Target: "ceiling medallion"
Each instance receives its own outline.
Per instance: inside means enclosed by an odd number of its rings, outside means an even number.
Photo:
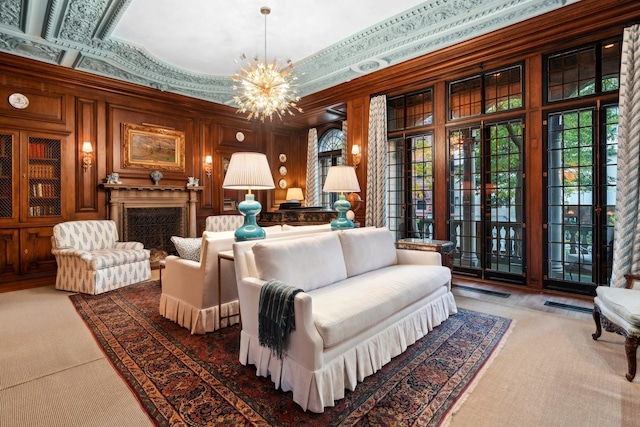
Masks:
[[[270,62],[261,62],[259,57],[255,56],[252,61],[247,60],[244,54],[239,58],[246,63],[233,78],[239,85],[233,87],[238,93],[232,100],[239,106],[237,113],[249,113],[248,119],[259,118],[262,123],[267,117],[271,121],[275,113],[281,120],[285,114],[294,115],[294,111],[302,112],[301,108],[297,107],[298,98],[295,83],[297,77],[292,73],[293,63],[288,59],[285,66],[281,66],[276,59]],[[267,57],[267,39],[266,24],[267,16],[271,10],[267,7],[263,7],[259,10],[265,17],[265,38],[264,57],[265,61]]]

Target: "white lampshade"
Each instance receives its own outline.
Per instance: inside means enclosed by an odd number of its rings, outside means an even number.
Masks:
[[[355,173],[355,169],[352,166],[343,165],[339,166],[333,166],[329,168],[326,180],[323,188],[323,192],[337,192],[341,193],[348,192],[360,192],[360,187]]]
[[[266,155],[262,153],[250,152],[240,152],[232,154],[222,187],[226,189],[242,190],[247,188],[251,193],[251,190],[262,190],[275,188],[275,186]]]
[[[287,189],[286,198],[286,200],[295,200],[299,201],[304,200],[304,196],[301,188],[293,187],[291,187]]]
[[[92,153],[93,151],[92,145],[91,142],[89,142],[85,141],[84,143],[83,141],[82,151],[85,153]]]

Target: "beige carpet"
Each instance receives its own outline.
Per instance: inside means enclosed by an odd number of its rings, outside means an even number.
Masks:
[[[622,338],[610,333],[604,333],[602,341],[594,342],[591,337],[594,327],[592,322],[456,296],[461,307],[516,319],[515,326],[502,349],[449,420],[451,426],[633,426],[640,418],[640,380],[629,383],[624,379],[626,364]],[[47,287],[0,294],[0,426],[148,426],[152,424],[127,386],[109,364],[69,300],[67,293]]]
[[[96,343],[92,335],[72,305],[67,292],[57,291],[51,287],[45,287],[0,294],[0,427],[33,426],[149,426],[153,425],[126,384],[115,371]]]
[[[456,413],[451,416],[450,426],[600,426],[637,426],[640,422],[640,376],[631,384],[623,376],[627,371],[623,337],[605,331],[599,341],[592,341],[591,334],[596,330],[593,321],[573,319],[553,314],[489,303],[462,297],[456,297],[459,306],[511,318],[517,320],[510,335],[501,351]]]

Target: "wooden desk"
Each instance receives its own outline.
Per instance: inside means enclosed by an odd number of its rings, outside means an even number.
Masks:
[[[267,212],[261,212],[258,222],[261,226],[266,226],[283,224],[296,225],[309,225],[326,224],[337,218],[337,211],[326,209],[312,209],[302,208],[300,209],[292,209]]]
[[[222,302],[221,282],[222,278],[221,269],[221,261],[226,260],[234,262],[234,254],[232,249],[227,251],[222,251],[218,252],[218,258],[217,262],[218,272],[217,282],[218,298],[218,313],[219,327],[222,328],[222,319],[229,319],[235,316],[239,316],[239,321],[241,326],[241,318],[240,314],[237,314],[222,316],[221,308]]]

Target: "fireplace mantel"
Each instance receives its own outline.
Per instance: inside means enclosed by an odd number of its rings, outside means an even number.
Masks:
[[[117,184],[105,184],[100,185],[107,191],[109,206],[109,218],[116,222],[120,236],[123,236],[123,225],[121,220],[123,217],[124,208],[183,207],[188,214],[187,220],[188,228],[186,237],[196,237],[196,213],[197,193],[204,188],[201,186],[174,186],[152,185]]]

